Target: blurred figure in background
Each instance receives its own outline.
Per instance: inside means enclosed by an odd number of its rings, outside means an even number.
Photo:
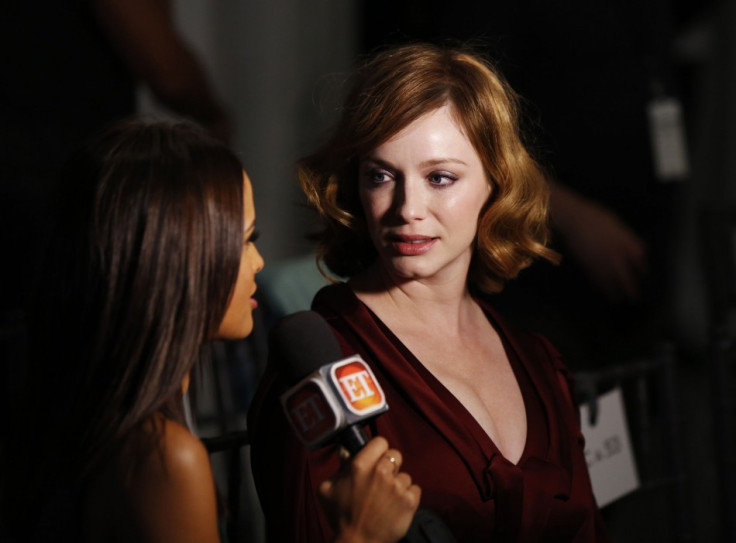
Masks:
[[[202,125],[222,141],[228,139],[230,130],[227,114],[212,89],[204,69],[174,26],[169,0],[99,0],[85,1],[43,0],[31,3],[20,0],[6,0],[0,7],[0,182],[0,242],[4,256],[0,274],[0,317],[14,322],[22,308],[29,286],[28,277],[38,246],[47,234],[46,209],[55,176],[62,161],[82,139],[110,121],[132,115],[136,110],[136,88],[139,83],[147,85],[158,99],[171,110]]]

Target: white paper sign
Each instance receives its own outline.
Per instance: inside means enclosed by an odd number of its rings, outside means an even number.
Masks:
[[[598,505],[602,507],[639,487],[639,482],[626,420],[623,399],[620,388],[616,388],[598,397],[598,416],[594,426],[590,425],[588,404],[583,404],[580,409],[582,431],[586,441],[585,453],[594,492]]]
[[[648,102],[647,110],[655,171],[660,181],[679,181],[689,176],[689,163],[682,110],[679,100],[669,97],[664,97]]]

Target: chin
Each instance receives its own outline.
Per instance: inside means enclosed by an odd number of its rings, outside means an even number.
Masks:
[[[406,280],[422,279],[430,275],[427,269],[420,266],[412,265],[414,266],[391,266],[389,269],[390,274],[398,278]]]
[[[243,339],[247,337],[252,333],[253,327],[252,322],[249,326],[239,331],[239,333],[234,337],[230,339],[236,340],[239,340]]]
[[[248,323],[243,323],[241,326],[222,329],[218,332],[217,339],[222,340],[234,341],[243,339],[250,335],[253,329],[253,323],[251,319]]]

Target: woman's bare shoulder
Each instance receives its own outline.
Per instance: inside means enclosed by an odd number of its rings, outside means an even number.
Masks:
[[[161,477],[168,481],[179,479],[185,482],[194,475],[211,474],[209,455],[202,441],[192,434],[189,429],[177,422],[161,417],[160,447],[151,451],[145,458],[140,470],[146,470],[149,476]]]
[[[140,431],[149,433],[155,425],[160,433],[158,444],[134,459],[135,467],[131,470],[117,461],[112,478],[107,477],[107,483],[117,487],[115,493],[103,487],[99,498],[116,501],[127,518],[109,519],[113,522],[129,522],[128,528],[135,527],[136,539],[157,542],[219,542],[217,527],[217,498],[208,453],[202,442],[185,427],[161,416]]]
[[[150,541],[173,542],[218,541],[217,524],[217,506],[216,493],[208,453],[202,442],[180,423],[164,419],[160,446],[146,457],[132,482],[131,489],[137,501],[133,506],[134,513],[145,529]]]

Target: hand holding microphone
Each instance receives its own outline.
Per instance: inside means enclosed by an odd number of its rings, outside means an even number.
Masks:
[[[300,439],[310,450],[337,440],[352,456],[334,477],[321,483],[319,490],[326,511],[338,533],[337,542],[398,541],[407,533],[418,506],[421,492],[418,486],[412,484],[409,474],[399,472],[402,459],[400,451],[390,448],[382,436],[369,440],[360,425],[388,409],[384,395],[368,365],[358,356],[344,358],[334,335],[325,321],[317,313],[304,311],[283,318],[273,326],[269,344],[274,357],[283,363],[282,370],[288,382],[297,383],[282,395],[282,402],[286,416]]]
[[[283,318],[273,326],[269,340],[270,350],[283,365],[281,370],[289,383],[296,383],[280,397],[286,416],[302,442],[311,450],[337,440],[353,457],[333,479],[323,482],[319,489],[323,498],[330,502],[340,535],[337,541],[403,541],[415,543],[455,543],[455,539],[439,517],[426,510],[417,509],[421,492],[406,473],[400,473],[401,452],[389,448],[385,438],[377,437],[369,441],[362,426],[388,409],[384,393],[367,363],[357,354],[345,358],[330,327],[318,313],[303,310]]]
[[[418,486],[413,484],[408,474],[400,472],[401,452],[388,448],[388,443],[383,437],[376,437],[368,442],[350,461],[344,464],[340,473],[321,484],[319,490],[329,516],[338,527],[338,542],[357,541],[398,541],[406,534],[419,504],[421,491]]]

